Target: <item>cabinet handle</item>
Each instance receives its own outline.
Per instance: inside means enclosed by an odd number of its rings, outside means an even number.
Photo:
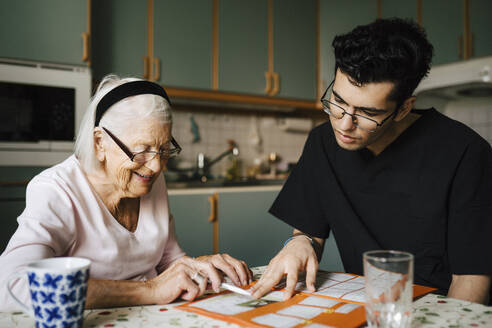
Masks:
[[[150,78],[149,73],[149,57],[145,56],[143,57],[144,67],[143,78],[148,80]]]
[[[274,72],[272,73],[273,77],[273,88],[269,94],[270,96],[274,96],[277,95],[280,89],[280,87],[279,74]]]
[[[154,58],[154,66],[155,74],[154,81],[156,81],[160,80],[160,62],[159,58]]]
[[[213,225],[213,253],[216,254],[219,252],[219,234],[218,213],[217,205],[218,203],[218,193],[214,193],[213,195],[209,196],[208,200],[209,200],[211,208],[210,215],[208,221],[212,223]]]
[[[264,90],[264,91],[266,94],[270,94],[272,87],[272,73],[270,72],[265,72],[265,76],[266,86]]]
[[[461,35],[459,36],[458,37],[458,56],[460,59],[464,59],[463,56],[463,36]]]
[[[208,222],[215,222],[217,219],[217,195],[215,192],[214,194],[208,197],[208,198],[210,205],[210,215],[208,219]]]
[[[469,40],[469,49],[468,53],[470,57],[470,58],[474,56],[474,49],[473,45],[474,41],[474,37],[473,33],[470,33]]]
[[[80,35],[82,36],[83,44],[83,51],[82,60],[83,62],[87,62],[89,59],[89,34],[85,32],[84,32]]]

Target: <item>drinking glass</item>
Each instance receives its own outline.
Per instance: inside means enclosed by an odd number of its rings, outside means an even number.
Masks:
[[[389,328],[403,328],[410,327],[411,321],[412,305],[414,256],[406,252],[390,250],[376,250],[363,253],[363,261],[365,280],[366,304],[366,316],[368,327]]]

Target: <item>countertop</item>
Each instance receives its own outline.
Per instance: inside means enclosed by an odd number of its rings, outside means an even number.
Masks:
[[[246,192],[261,191],[279,191],[286,179],[279,179],[257,180],[253,179],[234,181],[230,181],[223,179],[214,179],[206,182],[194,181],[185,181],[181,182],[177,181],[166,181],[169,195],[188,194],[205,194],[217,192],[238,192],[242,191]]]

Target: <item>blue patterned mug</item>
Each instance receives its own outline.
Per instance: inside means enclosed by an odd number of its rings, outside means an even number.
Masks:
[[[9,293],[25,312],[34,317],[36,324],[36,328],[71,328],[82,327],[87,288],[87,284],[89,277],[90,260],[82,258],[72,257],[58,257],[44,259],[28,264],[25,270],[10,278],[7,286]],[[27,274],[32,304],[32,310],[18,299],[13,293],[11,289],[11,282]]]

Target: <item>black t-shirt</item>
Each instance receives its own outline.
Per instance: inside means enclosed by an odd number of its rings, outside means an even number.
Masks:
[[[436,287],[443,293],[447,291],[453,274],[492,274],[491,240],[492,236],[492,151],[490,145],[476,133],[464,125],[445,116],[433,109],[415,112],[422,115],[376,157],[367,149],[347,151],[337,145],[330,122],[323,124],[312,130],[305,145],[302,155],[271,208],[270,213],[301,231],[320,238],[327,238],[332,230],[336,240],[346,272],[362,274],[362,252],[375,249],[391,249],[407,251],[415,255],[415,283]]]

